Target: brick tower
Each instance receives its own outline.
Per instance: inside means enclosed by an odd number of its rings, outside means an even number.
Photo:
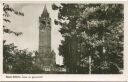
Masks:
[[[43,12],[39,18],[39,25],[40,23],[39,28],[39,56],[38,60],[39,62],[38,63],[41,68],[45,71],[49,71],[53,70],[53,68],[55,64],[55,54],[52,50],[51,52],[51,17],[50,19],[49,14],[47,10],[46,6],[45,4]]]

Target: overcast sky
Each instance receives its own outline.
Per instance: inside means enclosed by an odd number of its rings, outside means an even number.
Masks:
[[[19,16],[12,14],[10,17],[11,23],[7,25],[9,26],[7,27],[11,27],[11,29],[18,32],[22,32],[24,34],[18,37],[15,36],[11,34],[10,36],[10,34],[6,34],[4,35],[4,39],[6,39],[8,43],[15,43],[16,47],[17,46],[19,47],[17,48],[24,49],[28,48],[29,51],[36,50],[38,50],[39,31],[38,32],[39,28],[39,16],[42,14],[44,6],[45,3],[14,3],[16,4],[12,3],[11,4],[9,3],[14,9],[20,11],[24,13],[24,16]],[[59,30],[60,26],[55,25],[54,23],[54,19],[57,19],[58,13],[58,11],[56,11],[52,10],[51,5],[51,3],[47,3],[47,5],[46,3],[47,9],[50,14],[50,16],[52,20],[51,26],[52,28],[52,42],[51,47],[52,45],[52,50],[54,50],[56,54],[56,60],[57,64],[62,64],[62,57],[61,57],[57,54],[59,53],[58,48],[60,43],[61,43],[60,39],[61,40],[63,39],[61,35],[58,30]]]

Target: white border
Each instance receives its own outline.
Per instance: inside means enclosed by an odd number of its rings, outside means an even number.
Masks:
[[[126,14],[128,11],[128,2],[125,0],[101,0],[103,1],[99,0],[86,0],[88,1],[80,0],[62,0],[64,1],[56,0],[46,0],[48,1],[40,0],[5,0],[7,1],[3,0],[2,1],[2,2],[19,3],[33,2],[35,3],[41,1],[48,3],[58,3],[56,2],[63,3],[123,3],[124,5],[124,19],[125,17],[124,22],[124,69],[125,69],[123,74],[105,74],[107,75],[101,74],[91,74],[93,75],[87,74],[2,74],[2,66],[0,66],[0,73],[1,81],[128,81],[128,63],[126,62],[128,59],[127,53],[128,49],[128,28],[127,30],[128,22],[128,15]],[[3,60],[2,54],[3,36],[3,29],[1,28],[0,31],[0,49],[1,47],[0,51],[1,55],[0,56],[0,62],[1,64],[3,63],[2,59]],[[29,78],[24,79],[26,78],[6,78],[6,76],[17,76],[21,77],[25,76]],[[2,17],[2,11],[0,11],[1,12],[0,15],[0,28],[1,26],[2,27],[2,23],[3,19],[1,19]],[[0,4],[0,10],[2,10],[2,4]],[[32,77],[41,77],[39,78],[30,78]]]
[[[0,65],[1,63],[0,70],[0,79],[2,79],[3,67],[3,18],[2,17],[3,13],[2,8],[2,4],[0,2]]]

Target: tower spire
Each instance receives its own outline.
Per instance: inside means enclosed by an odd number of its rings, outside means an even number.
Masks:
[[[43,14],[42,12],[41,17],[49,17],[49,14],[47,10],[46,3],[43,10]]]

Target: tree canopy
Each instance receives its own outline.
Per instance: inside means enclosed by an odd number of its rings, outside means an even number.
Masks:
[[[54,4],[53,3],[52,8],[55,10],[59,9],[58,19],[55,20],[55,24],[58,24],[62,26],[60,30],[60,32],[64,38],[64,40],[62,40],[62,45],[60,45],[59,49],[60,53],[64,58],[64,63],[67,67],[69,73],[89,73],[90,70],[92,74],[93,73],[108,73],[106,74],[115,73],[120,73],[120,70],[123,69],[123,19],[124,21],[123,14],[123,5],[121,4],[68,4],[62,3],[61,6],[58,6]],[[89,57],[91,57],[91,61],[90,62]]]

